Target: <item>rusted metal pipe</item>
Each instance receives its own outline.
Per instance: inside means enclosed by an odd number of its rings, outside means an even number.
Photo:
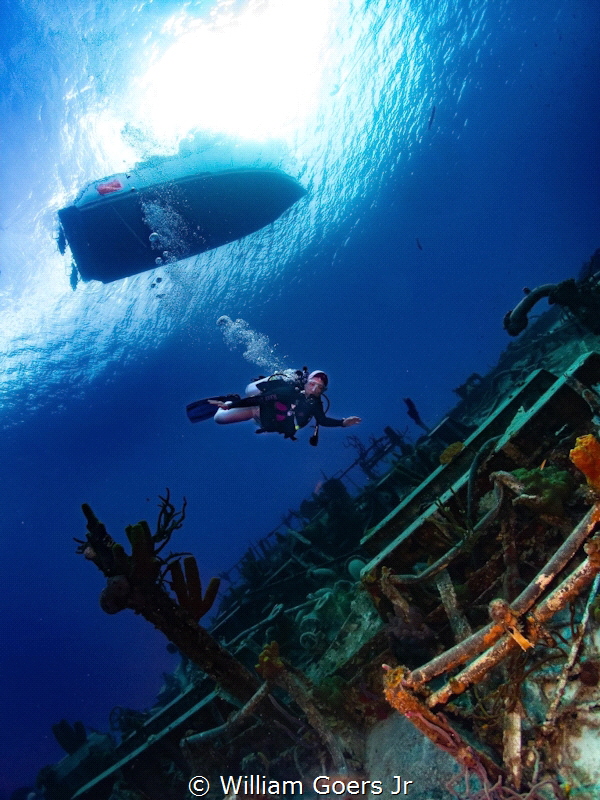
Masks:
[[[404,685],[405,667],[391,669],[384,665],[385,673],[383,680],[386,699],[390,705],[406,717],[416,728],[436,745],[453,757],[459,764],[477,775],[484,787],[489,778],[495,781],[504,776],[502,769],[490,758],[466,742],[454,729],[443,715],[434,713],[409,689]]]
[[[591,535],[600,519],[600,505],[594,505],[534,579],[513,602],[510,607],[518,617],[529,610],[551,582],[573,557],[587,538]],[[491,647],[501,638],[505,631],[502,625],[491,623],[478,631],[470,637],[451,648],[425,665],[413,671],[406,676],[405,683],[408,687],[417,688],[428,682],[433,678],[462,664]]]
[[[507,704],[503,730],[503,758],[504,766],[508,774],[510,784],[519,792],[522,780],[522,721],[524,714],[523,708],[520,700],[513,704],[510,700],[511,706]]]
[[[558,611],[563,609],[570,601],[575,599],[582,591],[590,585],[600,570],[600,537],[596,537],[584,546],[588,556],[585,561],[568,576],[533,612],[531,625],[527,635],[528,640],[535,641],[543,625]],[[506,636],[483,654],[458,675],[450,679],[444,686],[429,697],[426,704],[431,708],[447,703],[451,696],[462,693],[472,684],[481,680],[489,670],[502,661],[510,652],[519,646],[516,640],[510,636]]]
[[[206,742],[223,735],[230,734],[235,727],[249,716],[253,714],[257,707],[265,698],[269,693],[270,689],[269,684],[264,682],[246,704],[231,715],[226,722],[217,727],[194,734],[189,735],[181,739],[180,744],[181,748],[191,745],[197,745]]]
[[[332,761],[332,769],[339,775],[347,774],[348,767],[342,746],[338,738],[316,706],[308,690],[295,675],[285,668],[271,682],[283,688],[304,712],[309,723],[319,736],[330,754]]]
[[[533,615],[536,622],[542,625],[552,617],[556,612],[560,610],[591,584],[600,569],[600,535],[596,536],[583,546],[588,558],[543,601]]]
[[[495,599],[490,602],[489,607],[489,612],[490,616],[494,622],[502,626],[505,632],[514,639],[523,650],[527,650],[535,646],[522,633],[519,619],[508,603],[502,599]]]
[[[486,513],[473,528],[471,533],[467,539],[463,539],[451,548],[435,562],[416,575],[409,574],[393,575],[393,581],[396,586],[408,586],[421,584],[430,581],[446,568],[459,556],[463,553],[467,546],[472,547],[487,528],[497,517],[501,508],[504,496],[502,483],[494,481],[495,499],[493,508]],[[500,439],[496,437],[485,444]]]
[[[544,297],[549,297],[558,289],[559,284],[544,284],[532,290],[526,289],[526,296],[519,302],[515,308],[506,314],[503,322],[505,330],[513,337],[521,333],[528,326],[528,319],[527,314],[540,299]]]
[[[554,697],[547,712],[542,729],[547,733],[553,729],[558,713],[558,709],[572,670],[578,656],[588,623],[590,613],[591,605],[597,593],[599,585],[600,575],[596,574],[593,584],[576,637],[573,641],[568,659],[563,669],[556,688]]]
[[[443,570],[438,576],[436,580],[436,585],[440,594],[441,600],[449,620],[454,637],[457,642],[463,641],[472,635],[472,630],[468,621],[457,600],[455,591],[449,574],[447,570]]]
[[[484,787],[490,778],[494,781],[504,776],[502,769],[487,756],[470,745],[453,729],[446,718],[441,714],[432,712],[404,683],[407,668],[401,667],[392,670],[384,664],[385,673],[384,678],[385,696],[390,705],[412,722],[415,727],[436,745],[451,755],[460,765],[477,774]]]
[[[595,532],[596,525],[600,522],[600,505],[596,504],[584,517],[546,565],[529,585],[515,600],[510,606],[517,614],[521,614],[529,609],[556,576],[573,557],[588,537]]]

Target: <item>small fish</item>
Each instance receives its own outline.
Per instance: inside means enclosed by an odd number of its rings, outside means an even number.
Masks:
[[[419,239],[420,238],[416,238],[416,242],[418,249],[422,251],[423,249],[423,248]]]
[[[410,398],[403,398],[403,399],[407,406],[407,413],[410,418],[415,422],[415,424],[422,428],[428,433],[431,429],[424,424],[414,403]]]
[[[432,108],[428,124],[428,130],[430,130],[432,126],[435,117],[436,111],[436,107],[435,104]]]

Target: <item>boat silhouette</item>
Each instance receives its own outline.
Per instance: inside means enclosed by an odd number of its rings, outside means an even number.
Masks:
[[[84,281],[97,280],[106,283],[187,258],[235,241],[272,223],[307,192],[294,178],[279,169],[260,167],[214,169],[191,172],[187,159],[170,159],[92,182],[84,188],[73,203],[58,212],[60,222],[59,245],[63,253],[67,242],[80,276]]]

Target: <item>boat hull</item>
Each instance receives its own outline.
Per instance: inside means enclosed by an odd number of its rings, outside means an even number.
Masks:
[[[84,281],[95,280],[107,283],[214,249],[255,232],[274,221],[306,193],[294,178],[276,169],[233,169],[219,172],[191,175],[138,189],[133,175],[117,176],[97,182],[86,189],[74,204],[58,212],[61,225],[81,277]]]

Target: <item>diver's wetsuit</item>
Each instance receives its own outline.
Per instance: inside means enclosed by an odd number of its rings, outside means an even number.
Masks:
[[[343,427],[343,420],[331,418],[326,415],[323,406],[321,397],[314,395],[305,395],[299,385],[283,381],[262,381],[256,384],[262,393],[232,401],[229,408],[260,407],[260,427],[256,432],[277,432],[283,434],[285,438],[295,439],[295,434],[297,430],[304,427],[314,418],[317,424],[324,427]],[[277,384],[270,392],[270,383]]]

